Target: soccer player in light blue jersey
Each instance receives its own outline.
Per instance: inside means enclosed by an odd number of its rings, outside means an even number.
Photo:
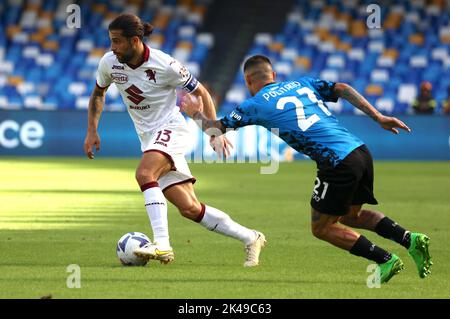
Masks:
[[[228,128],[236,129],[248,125],[260,125],[268,129],[278,129],[280,137],[296,150],[307,155],[317,163],[318,170],[311,199],[311,227],[313,235],[353,254],[376,262],[379,266],[381,283],[387,282],[403,268],[403,263],[398,256],[379,247],[351,228],[359,228],[373,231],[404,246],[417,265],[419,275],[422,279],[429,274],[432,263],[428,249],[429,239],[426,235],[408,231],[380,212],[362,208],[363,204],[377,204],[373,191],[373,161],[370,153],[364,142],[344,128],[330,112],[325,102],[336,102],[340,96],[379,123],[382,128],[397,134],[399,128],[409,132],[410,128],[397,118],[382,115],[368,101],[349,85],[305,77],[283,82],[275,82],[276,75],[268,58],[260,54],[245,60],[244,71],[246,85],[252,97],[246,100],[232,112],[220,120],[209,120],[202,112],[203,100],[187,95],[182,104],[184,112],[202,125],[202,129],[208,133],[213,131],[225,133]]]

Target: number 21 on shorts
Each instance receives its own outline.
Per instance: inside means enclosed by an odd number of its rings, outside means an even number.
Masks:
[[[321,182],[319,178],[317,177],[316,176],[315,185],[313,191],[313,197],[316,201],[317,202],[325,198],[328,188],[329,184],[326,182]],[[321,188],[321,192],[320,189],[323,184],[322,190]]]

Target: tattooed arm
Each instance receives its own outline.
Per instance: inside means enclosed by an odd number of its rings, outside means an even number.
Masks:
[[[203,102],[201,96],[195,97],[189,95],[186,95],[181,104],[183,112],[193,119],[201,128],[205,133],[211,136],[218,136],[225,133],[226,129],[220,120],[211,119],[206,117],[203,113]]]
[[[343,83],[336,83],[334,87],[334,92],[335,96],[340,97],[344,99],[379,123],[382,128],[397,134],[400,132],[395,128],[400,128],[409,132],[411,131],[409,127],[397,118],[393,117],[388,117],[383,115],[374,107],[358,92],[354,88],[347,84]]]
[[[335,95],[344,99],[351,103],[354,106],[363,112],[368,115],[373,119],[378,122],[379,118],[383,115],[379,111],[374,108],[362,95],[349,85],[344,83],[335,83],[334,89]]]
[[[88,118],[88,123],[87,134],[84,143],[84,151],[89,159],[93,159],[94,155],[92,151],[92,147],[95,146],[97,151],[101,150],[100,149],[100,139],[97,130],[105,99],[106,88],[101,88],[96,85],[92,93],[89,101]]]
[[[222,134],[226,133],[226,128],[225,128],[220,120],[213,120],[206,118],[204,114],[201,112],[195,112],[197,113],[193,114],[193,118],[197,123],[201,123],[201,127],[203,131],[209,135],[216,135],[214,136],[221,135],[216,133],[220,132]]]
[[[212,98],[210,94],[204,86],[200,83],[198,87],[195,91],[190,93],[198,99],[201,98],[203,103],[203,112],[206,119],[214,122],[216,119],[216,111],[214,103]],[[210,134],[210,143],[211,147],[215,150],[218,155],[222,154],[226,156],[230,155],[231,150],[230,149],[234,147],[227,138],[221,134],[216,130],[214,130],[216,134]],[[206,131],[210,132],[211,130]]]

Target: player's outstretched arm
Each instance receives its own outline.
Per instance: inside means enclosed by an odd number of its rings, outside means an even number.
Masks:
[[[362,111],[373,119],[380,124],[381,127],[397,135],[400,132],[396,128],[400,128],[406,131],[410,132],[411,130],[407,125],[398,119],[394,117],[390,117],[382,115],[378,110],[374,107],[358,92],[354,88],[347,84],[343,83],[336,83],[334,87],[334,93],[337,97],[341,97],[348,101],[354,106]]]
[[[197,89],[190,94],[198,98],[202,97],[201,98],[203,103],[203,112],[206,118],[213,120],[216,120],[216,111],[214,103],[212,98],[207,89],[200,83]]]
[[[88,116],[88,125],[86,137],[84,143],[84,151],[89,159],[94,159],[94,154],[91,147],[96,146],[96,151],[100,151],[100,138],[98,134],[97,130],[105,99],[106,88],[101,88],[96,85],[92,93],[89,101]]]
[[[203,113],[208,120],[216,120],[216,111],[214,103],[212,98],[210,94],[206,88],[200,83],[199,84],[198,88],[193,92],[191,94],[198,98],[201,98],[203,102]],[[215,150],[218,155],[222,154],[226,156],[230,155],[230,148],[233,148],[233,146],[230,142],[224,135],[216,134],[208,134],[211,136],[210,143],[211,147]]]
[[[226,130],[220,120],[208,119],[203,112],[204,105],[203,100],[201,96],[197,97],[191,94],[187,94],[183,99],[181,103],[182,111],[190,117],[195,120],[195,121],[205,133],[211,136],[217,136],[225,133]]]

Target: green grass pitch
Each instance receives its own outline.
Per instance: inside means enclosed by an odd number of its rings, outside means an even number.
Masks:
[[[169,226],[176,259],[172,265],[163,265],[153,261],[144,267],[121,267],[115,255],[116,241],[126,232],[139,231],[151,236],[151,230],[140,192],[134,179],[134,171],[139,159],[104,159],[100,157],[92,161],[82,158],[4,158],[0,159],[0,298],[38,298],[51,294],[53,298],[275,298],[450,298],[450,163],[398,162],[375,162],[375,192],[380,204],[376,207],[406,228],[428,234],[431,239],[430,249],[434,263],[431,276],[419,279],[414,264],[403,247],[367,231],[361,232],[375,243],[399,255],[405,263],[405,270],[381,288],[368,288],[366,282],[371,273],[367,272],[369,262],[316,239],[310,234],[310,215],[309,200],[315,176],[314,162],[282,163],[277,174],[260,175],[260,164],[191,164],[191,170],[198,180],[195,189],[199,199],[230,214],[236,221],[265,233],[269,244],[261,255],[259,268],[243,268],[244,252],[241,242],[211,232],[180,216],[174,207],[169,204]],[[66,268],[72,264],[79,265],[81,270],[81,288],[68,288],[66,283],[69,273]]]

